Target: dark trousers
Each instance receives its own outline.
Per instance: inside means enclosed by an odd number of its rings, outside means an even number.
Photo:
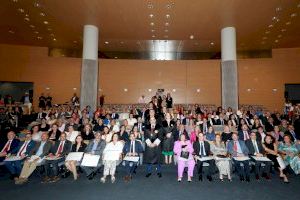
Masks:
[[[138,162],[137,164],[137,162],[125,161],[125,166],[127,174],[127,175],[132,176],[133,172],[136,170]]]
[[[46,176],[49,176],[50,178],[51,175],[56,176],[58,176],[59,168],[58,164],[62,162],[64,162],[65,158],[59,158],[61,159],[53,160],[46,160],[44,166],[45,166],[45,170]]]
[[[17,160],[19,161],[6,161],[4,162],[6,167],[12,175],[20,175],[22,168],[22,163],[23,161],[21,160]]]
[[[97,171],[101,166],[93,167],[82,166],[81,169],[82,167],[82,169],[86,175],[87,176],[91,175],[92,173],[96,173]]]
[[[146,172],[148,173],[152,173],[152,166],[155,165],[155,164],[148,163],[146,167]],[[157,163],[159,164],[156,164],[156,168],[157,173],[161,173],[161,164]]]
[[[264,173],[269,176],[270,174],[271,162],[267,161],[254,161],[255,165],[255,175],[261,176],[262,174],[263,173]],[[266,166],[262,167],[262,165],[263,164]]]
[[[238,172],[239,176],[243,176],[244,178],[244,176],[249,177],[250,175],[250,171],[249,160],[243,161],[238,161],[234,159],[232,159],[236,170]],[[243,163],[244,167],[240,167],[242,166],[239,164]]]
[[[203,173],[203,164],[205,163],[209,163],[208,173],[207,176],[211,176],[213,173],[215,163],[214,160],[209,160],[202,162],[204,161],[201,161],[197,160],[197,165],[198,175],[202,175]]]

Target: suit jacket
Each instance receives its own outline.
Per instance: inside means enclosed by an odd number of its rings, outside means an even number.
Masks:
[[[141,144],[142,143],[136,140],[134,141],[135,143],[134,145],[135,149],[135,153],[139,154],[143,152],[143,148]],[[123,153],[126,155],[128,152],[129,154],[131,143],[130,139],[129,141],[126,142],[123,148]]]
[[[72,143],[69,141],[67,140],[66,139],[63,147],[63,150],[61,154],[61,156],[64,156],[70,152]],[[61,141],[59,140],[57,140],[52,147],[50,151],[51,153],[56,154],[56,152],[57,152]]]
[[[237,132],[239,133],[238,134],[239,140],[241,140],[245,141],[244,134],[245,133],[241,130]],[[248,135],[250,139],[250,132],[248,131],[247,130],[248,134]]]
[[[294,137],[290,131],[288,130],[283,134],[285,135],[289,135],[291,139],[292,143],[293,142],[295,141]],[[300,138],[296,133],[294,130],[296,139],[299,139]]]
[[[222,120],[218,119],[216,120],[215,121],[215,125],[222,125],[221,122],[221,121]],[[227,120],[223,119],[223,125],[226,125],[227,124]]]
[[[46,141],[45,145],[44,145],[42,154],[40,156],[41,158],[49,154],[50,151],[52,146],[52,144],[49,140],[47,141]],[[41,144],[41,142],[36,142],[35,145],[31,151],[30,150],[29,156],[35,155],[37,152]]]
[[[16,154],[18,152],[19,148],[18,149],[20,141],[17,139],[13,139],[10,146],[10,150],[6,152],[8,153],[6,154]],[[0,150],[1,152],[2,150],[6,144],[8,140],[7,140],[1,145]]]
[[[201,142],[197,141],[193,143],[194,155],[199,155],[200,151],[200,143]],[[205,151],[206,156],[208,156],[212,154],[210,150],[210,144],[206,141],[204,141],[204,145]]]
[[[119,119],[119,114],[118,113],[111,113],[111,118],[114,119]],[[112,115],[114,114],[114,116]]]
[[[241,152],[242,151],[244,155],[248,155],[249,153],[249,151],[244,141],[242,140],[238,140],[239,144],[241,148]],[[232,140],[230,140],[227,145],[227,149],[230,154],[234,154],[234,147],[233,149],[234,145],[234,141]]]
[[[245,141],[245,143],[249,151],[249,155],[254,155],[255,153],[255,149],[251,139],[249,139]],[[258,140],[256,141],[259,152],[259,153],[264,154],[264,152],[265,152],[261,142],[262,141]]]
[[[78,151],[76,151],[76,149],[77,145],[75,144],[72,145],[71,152],[80,152],[84,152],[87,146],[85,143],[81,143],[83,144],[79,147]]]
[[[98,143],[97,147],[94,153],[96,155],[102,155],[104,149],[106,145],[106,142],[105,141],[101,139]],[[96,140],[94,140],[90,142],[87,146],[85,150],[85,153],[91,153],[93,148],[94,142]]]
[[[27,157],[35,146],[36,142],[35,144],[35,141],[31,140],[28,144],[25,151],[25,154]],[[25,142],[25,141],[21,142],[19,144],[17,153],[21,150],[22,146]]]

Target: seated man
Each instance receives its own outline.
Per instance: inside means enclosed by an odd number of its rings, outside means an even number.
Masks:
[[[90,154],[96,155],[100,155],[100,159],[102,156],[103,152],[106,145],[106,144],[105,140],[101,139],[101,134],[100,132],[96,132],[95,135],[95,139],[89,142],[89,143],[85,150],[85,153]],[[88,179],[91,180],[93,179],[96,174],[96,173],[99,168],[100,165],[101,167],[101,163],[100,160],[97,167],[91,167],[83,166],[81,167],[85,173]]]
[[[203,164],[206,163],[204,162],[209,163],[209,168],[207,176],[208,181],[212,181],[212,175],[214,167],[214,163],[215,164],[213,159],[204,161],[200,161],[199,158],[206,157],[212,155],[211,151],[210,150],[210,144],[206,141],[204,141],[204,137],[203,133],[199,133],[198,136],[198,141],[194,142],[193,146],[194,152],[195,157],[197,162],[197,166],[199,178],[199,181],[202,181],[203,169]]]
[[[264,152],[265,153],[264,149],[260,140],[257,140],[257,137],[255,132],[251,132],[250,137],[250,139],[246,141],[246,145],[249,151],[249,155],[259,157],[263,157]],[[259,180],[260,176],[260,172],[268,181],[270,178],[270,172],[271,162],[269,161],[258,161],[252,158],[255,163],[255,170],[256,180]],[[260,170],[262,162],[265,166],[263,172]]]
[[[129,138],[130,140],[126,142],[123,148],[123,154],[127,156],[138,156],[143,152],[143,148],[140,142],[136,140],[134,133],[130,133]],[[132,178],[132,174],[133,174],[137,167],[138,162],[126,161],[125,159],[124,163],[127,171],[127,175],[124,178],[125,182],[129,182]]]
[[[250,182],[250,173],[249,160],[238,160],[239,157],[248,157],[249,151],[243,140],[239,140],[238,134],[235,132],[233,132],[232,136],[232,140],[229,141],[227,145],[227,149],[233,158],[234,159],[232,159],[236,169],[239,174],[241,182],[242,181],[244,181],[246,176],[246,181],[249,182]],[[244,170],[241,166],[241,162],[244,166]]]
[[[22,184],[27,182],[28,180],[28,178],[33,172],[36,168],[38,164],[42,163],[44,161],[44,157],[49,154],[50,150],[51,150],[52,144],[50,140],[48,140],[49,137],[47,132],[44,132],[41,136],[41,142],[37,142],[29,154],[27,159],[25,160],[20,176],[15,180],[15,184]]]
[[[26,136],[26,137],[24,142],[20,142],[18,147],[18,151],[15,156],[20,158],[18,160],[10,161],[5,161],[5,165],[6,167],[9,171],[12,177],[16,178],[20,175],[22,167],[22,163],[25,157],[26,158],[29,154],[30,152],[33,148],[35,144],[36,143],[32,140],[31,133],[27,133]]]
[[[11,131],[9,131],[7,135],[7,142],[0,144],[0,150],[1,148],[0,155],[0,161],[1,163],[4,159],[5,161],[6,156],[12,154],[16,154],[18,150],[19,142],[18,138],[17,140],[16,137],[15,132]]]
[[[43,180],[42,182],[44,183],[49,182],[55,182],[59,180],[58,171],[59,166],[58,165],[59,163],[64,162],[66,154],[68,154],[69,153],[71,149],[71,145],[72,145],[70,141],[66,140],[66,133],[61,133],[60,138],[59,140],[55,142],[50,151],[50,152],[45,159],[46,159],[45,164],[45,169],[46,175]],[[51,171],[52,173],[52,178],[50,178],[51,176]]]

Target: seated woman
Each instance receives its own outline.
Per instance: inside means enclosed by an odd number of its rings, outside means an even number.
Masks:
[[[215,140],[215,134],[214,130],[212,126],[211,125],[208,129],[208,130],[205,134],[206,139],[209,143],[210,142]]]
[[[227,142],[232,139],[232,132],[230,131],[230,127],[227,125],[225,125],[224,128],[224,130],[221,136],[222,143],[223,141],[225,144],[225,146]]]
[[[76,137],[79,135],[79,132],[74,130],[74,129],[73,125],[69,125],[68,128],[68,132],[66,132],[67,137],[67,141],[68,140],[74,144],[75,142]]]
[[[104,168],[103,177],[99,180],[103,183],[105,183],[107,175],[111,175],[111,182],[114,183],[115,181],[115,173],[118,162],[120,160],[124,144],[123,142],[119,141],[119,136],[116,132],[112,137],[112,141],[107,144],[103,152],[104,156],[104,160],[103,158],[104,164]]]
[[[55,142],[53,141],[57,141],[59,139],[61,132],[60,130],[59,132],[58,125],[56,124],[52,124],[51,129],[48,134],[49,136],[49,140]]]
[[[224,142],[221,141],[221,137],[220,134],[216,134],[215,140],[212,144],[211,142],[211,151],[213,154],[215,158],[215,162],[217,167],[219,171],[219,177],[222,182],[223,180],[223,175],[227,175],[228,176],[228,180],[231,181],[231,173],[230,168],[231,168],[229,159],[223,159],[227,157],[227,150],[225,146]]]
[[[300,172],[300,164],[299,151],[294,143],[292,143],[291,138],[289,135],[285,135],[284,138],[284,142],[280,144],[278,150],[280,154],[282,154],[285,164],[290,166],[294,172],[294,173],[298,175]]]
[[[84,142],[88,144],[89,140],[95,139],[94,138],[94,133],[93,133],[91,124],[86,124],[84,127],[82,132],[81,133],[82,137],[84,141]]]
[[[87,145],[83,142],[83,139],[81,135],[78,135],[75,140],[75,143],[72,145],[71,152],[84,152],[85,149]],[[69,160],[65,162],[65,165],[70,172],[72,172],[74,179],[75,180],[77,180],[78,176],[76,167],[77,163],[78,162],[73,160]]]
[[[34,125],[32,128],[31,133],[32,131],[32,140],[36,142],[40,142],[41,141],[41,137],[42,133],[39,129],[39,125]]]
[[[270,159],[274,164],[274,168],[279,170],[280,174],[279,175],[284,181],[284,183],[289,183],[288,179],[286,175],[285,169],[283,169],[281,168],[277,159],[280,155],[278,153],[278,144],[276,143],[274,138],[270,135],[266,135],[265,139],[264,137],[264,142],[263,146],[265,150],[266,154],[266,157]],[[281,157],[280,158],[281,160]]]
[[[190,182],[192,181],[193,173],[195,165],[195,163],[192,153],[193,155],[194,150],[192,145],[190,141],[185,138],[187,137],[183,134],[181,134],[179,139],[180,140],[175,142],[174,148],[173,150],[176,156],[177,156],[178,170],[178,182],[181,182],[185,166],[186,166],[187,163],[188,169],[188,182]]]

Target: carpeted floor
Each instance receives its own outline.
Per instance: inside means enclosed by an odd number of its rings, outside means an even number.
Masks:
[[[237,177],[233,177],[233,182],[226,181],[221,182],[215,178],[213,182],[209,182],[205,179],[200,183],[195,177],[192,183],[188,183],[185,178],[183,182],[178,184],[176,174],[176,167],[172,166],[163,166],[163,178],[158,178],[155,174],[146,179],[145,175],[145,166],[140,166],[136,174],[130,183],[125,183],[122,179],[125,170],[121,167],[118,168],[117,179],[113,185],[110,181],[104,184],[100,183],[100,173],[93,180],[89,180],[82,174],[78,181],[73,181],[72,177],[65,178],[56,183],[42,184],[39,177],[35,176],[31,177],[30,182],[24,185],[19,186],[14,184],[7,176],[0,178],[0,200],[16,200],[20,199],[29,200],[61,200],[59,199],[82,200],[129,200],[133,199],[152,200],[156,199],[159,200],[199,200],[203,199],[234,200],[240,199],[245,200],[251,199],[274,200],[295,200],[300,199],[300,176],[294,176],[290,177],[290,184],[283,184],[277,175],[272,175],[272,181],[263,180],[259,181],[254,180],[253,173],[251,183],[240,182]]]

